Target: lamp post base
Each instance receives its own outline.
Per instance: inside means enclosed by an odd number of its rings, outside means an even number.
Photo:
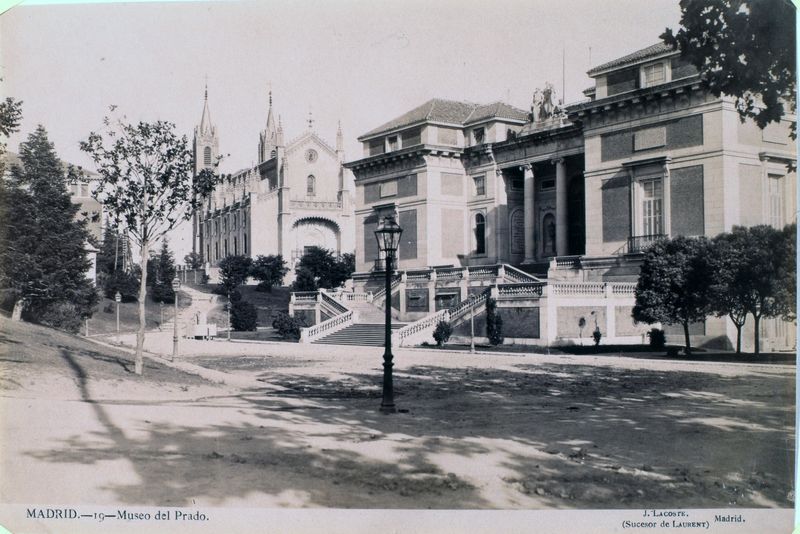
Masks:
[[[394,404],[388,405],[386,405],[382,404],[379,411],[384,414],[388,414],[395,413],[397,412],[396,408]]]

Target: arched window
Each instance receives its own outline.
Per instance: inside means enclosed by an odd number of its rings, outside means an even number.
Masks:
[[[212,165],[212,155],[211,148],[209,147],[205,147],[204,150],[204,164],[208,166]]]
[[[312,174],[307,177],[307,196],[315,196],[315,178]]]
[[[476,245],[475,252],[477,254],[486,254],[485,223],[485,216],[481,213],[475,214],[475,229],[474,227]]]

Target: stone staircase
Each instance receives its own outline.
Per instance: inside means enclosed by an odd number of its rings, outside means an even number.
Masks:
[[[311,342],[317,344],[356,345],[365,346],[384,346],[385,329],[384,331],[385,311],[369,302],[348,302],[347,307],[357,313],[358,317],[357,323]],[[392,331],[403,327],[406,323],[392,323]]]
[[[357,323],[338,331],[323,337],[312,342],[312,344],[344,345],[384,347],[385,334],[384,323],[380,323]],[[392,329],[393,331],[403,327],[406,323],[392,323]]]

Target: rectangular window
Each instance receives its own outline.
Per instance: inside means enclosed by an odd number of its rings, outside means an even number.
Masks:
[[[520,191],[524,189],[524,177],[518,177],[516,176],[512,178],[511,185],[512,190]]]
[[[656,64],[643,67],[644,83],[644,87],[649,87],[666,82],[666,73],[664,63],[658,63]]]
[[[642,234],[649,236],[661,235],[664,233],[663,220],[663,192],[662,181],[658,179],[644,181],[640,183],[642,195],[641,200],[641,208]]]
[[[482,176],[474,176],[473,178],[475,189],[475,196],[483,196],[486,194],[485,185],[485,176],[481,175]]]
[[[397,135],[393,135],[395,136],[391,136],[387,137],[387,152],[391,152],[396,150],[399,148],[398,143],[398,139]]]
[[[540,190],[542,191],[546,191],[555,189],[555,180],[551,179],[542,180],[540,184]]]
[[[392,196],[397,196],[397,180],[392,180],[390,181],[384,182],[380,184],[380,197],[382,198]]]

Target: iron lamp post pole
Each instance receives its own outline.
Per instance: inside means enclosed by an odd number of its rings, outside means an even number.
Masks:
[[[120,322],[119,305],[121,301],[121,295],[118,290],[115,295],[116,313],[116,326],[117,342],[120,343]]]
[[[391,350],[391,283],[392,255],[387,253],[385,259],[385,349],[383,357],[383,394],[380,411],[384,413],[393,413],[396,411],[394,402],[393,391],[393,356]]]
[[[393,217],[386,216],[375,231],[375,235],[380,249],[385,254],[385,263],[384,267],[385,273],[385,349],[383,357],[383,392],[380,410],[383,413],[396,413],[393,390],[393,356],[391,350],[391,276],[393,266],[392,262],[398,249],[402,230]]]
[[[180,287],[180,280],[176,273],[176,275],[172,282],[172,287],[174,294],[175,310],[173,323],[173,348],[171,361],[174,361],[178,354],[179,349],[178,326],[178,290]]]

